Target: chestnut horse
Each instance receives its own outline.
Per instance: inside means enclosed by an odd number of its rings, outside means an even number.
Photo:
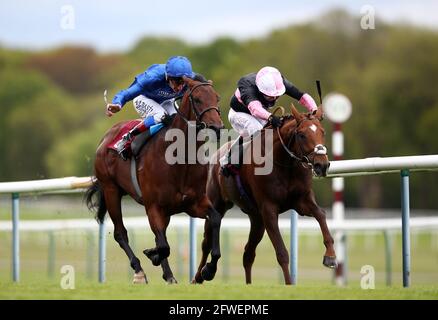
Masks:
[[[166,148],[172,143],[165,140],[166,129],[160,130],[143,148],[137,156],[137,178],[141,191],[141,197],[138,196],[131,180],[130,169],[131,160],[125,161],[113,150],[108,147],[127,121],[114,125],[104,136],[96,152],[96,157],[94,165],[96,178],[93,184],[86,193],[86,201],[89,209],[97,209],[96,219],[102,223],[107,210],[114,225],[114,238],[125,252],[134,271],[134,283],[147,283],[147,279],[139,260],[135,255],[129,245],[127,231],[122,221],[121,200],[124,195],[129,195],[137,202],[145,207],[150,226],[155,236],[156,247],[144,250],[144,254],[150,259],[155,266],[161,264],[163,271],[163,279],[169,283],[177,283],[166,260],[170,253],[170,249],[166,236],[166,231],[171,215],[181,212],[185,212],[191,216],[210,220],[213,228],[212,236],[213,252],[220,256],[219,241],[220,215],[214,208],[206,195],[205,186],[208,173],[208,166],[197,161],[193,164],[169,164],[165,158]],[[218,106],[219,97],[210,82],[204,83],[184,78],[187,88],[182,98],[180,108],[176,108],[177,113],[167,129],[178,129],[184,132],[184,144],[195,143],[197,152],[202,143],[201,141],[188,141],[188,127],[196,123],[197,129],[209,128],[214,130],[217,135],[223,126]],[[215,270],[210,270],[207,266],[204,272],[205,278],[214,277]],[[97,199],[92,196],[97,193]]]
[[[266,230],[275,250],[277,259],[282,269],[285,283],[291,285],[291,278],[289,270],[289,256],[281,235],[278,225],[278,214],[294,208],[300,215],[316,217],[321,229],[326,249],[322,263],[329,268],[336,268],[336,258],[333,246],[334,242],[326,223],[325,211],[317,205],[312,187],[312,173],[320,177],[326,175],[329,164],[326,147],[324,145],[324,130],[320,123],[323,116],[322,106],[313,114],[300,114],[292,104],[292,116],[286,116],[282,118],[283,122],[281,128],[273,128],[269,125],[262,129],[259,136],[262,140],[261,146],[267,138],[267,130],[272,130],[272,152],[268,159],[272,164],[272,173],[265,175],[256,175],[253,156],[249,154],[251,149],[245,148],[244,159],[250,159],[244,161],[239,173],[241,181],[246,197],[239,192],[233,175],[227,178],[219,174],[220,168],[218,161],[210,167],[207,185],[207,195],[222,217],[235,203],[249,216],[251,225],[249,236],[243,255],[243,263],[247,284],[251,283],[251,271],[255,256],[256,249]],[[203,253],[199,269],[195,277],[194,282],[202,283],[201,268],[205,263],[211,247],[210,234],[212,227],[206,220],[204,238],[202,247]],[[224,145],[214,159],[218,159],[228,150],[228,146]]]

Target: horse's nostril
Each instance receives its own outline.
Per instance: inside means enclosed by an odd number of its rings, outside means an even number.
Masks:
[[[315,173],[318,177],[325,176],[327,175],[327,171],[329,164],[328,162],[327,164],[321,163],[316,163],[313,165],[313,169]]]

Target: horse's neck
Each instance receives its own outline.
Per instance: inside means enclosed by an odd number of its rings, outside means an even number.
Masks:
[[[274,132],[273,145],[273,156],[274,166],[273,170],[279,171],[282,174],[290,175],[300,165],[299,161],[291,157],[291,155],[287,152],[282,144],[279,136],[278,135],[277,129],[273,129],[277,132]],[[285,133],[286,130],[279,130],[285,145],[293,154],[298,155],[300,154],[297,146],[296,139],[290,144],[291,135],[296,128],[296,123],[289,125],[286,131],[290,134]]]

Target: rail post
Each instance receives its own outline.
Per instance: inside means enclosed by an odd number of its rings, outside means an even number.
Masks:
[[[106,243],[105,224],[105,220],[103,220],[99,225],[99,252],[98,273],[98,279],[100,283],[106,282],[105,281],[105,275],[106,265],[105,267],[106,259]]]
[[[196,259],[196,230],[196,222],[195,218],[191,217],[190,218],[190,252],[189,257],[190,255],[189,270],[189,283],[193,279],[195,275]]]
[[[401,191],[402,213],[402,242],[403,280],[403,287],[410,287],[410,229],[409,222],[410,214],[409,191],[409,170],[405,169],[401,171],[401,184],[402,186]]]
[[[20,255],[19,232],[19,193],[12,193],[12,257],[13,255],[12,264],[13,264],[12,269],[12,277],[14,282],[19,282],[20,278]]]

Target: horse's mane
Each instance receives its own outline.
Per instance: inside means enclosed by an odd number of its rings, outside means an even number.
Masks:
[[[296,118],[291,114],[287,114],[280,117],[282,119],[283,123],[281,127],[285,126],[284,125],[290,121],[296,120]],[[311,120],[317,119],[317,117],[311,113],[305,113],[307,114],[303,114],[306,120]],[[271,130],[272,128],[272,124],[268,122],[263,128],[262,130],[270,128]]]

